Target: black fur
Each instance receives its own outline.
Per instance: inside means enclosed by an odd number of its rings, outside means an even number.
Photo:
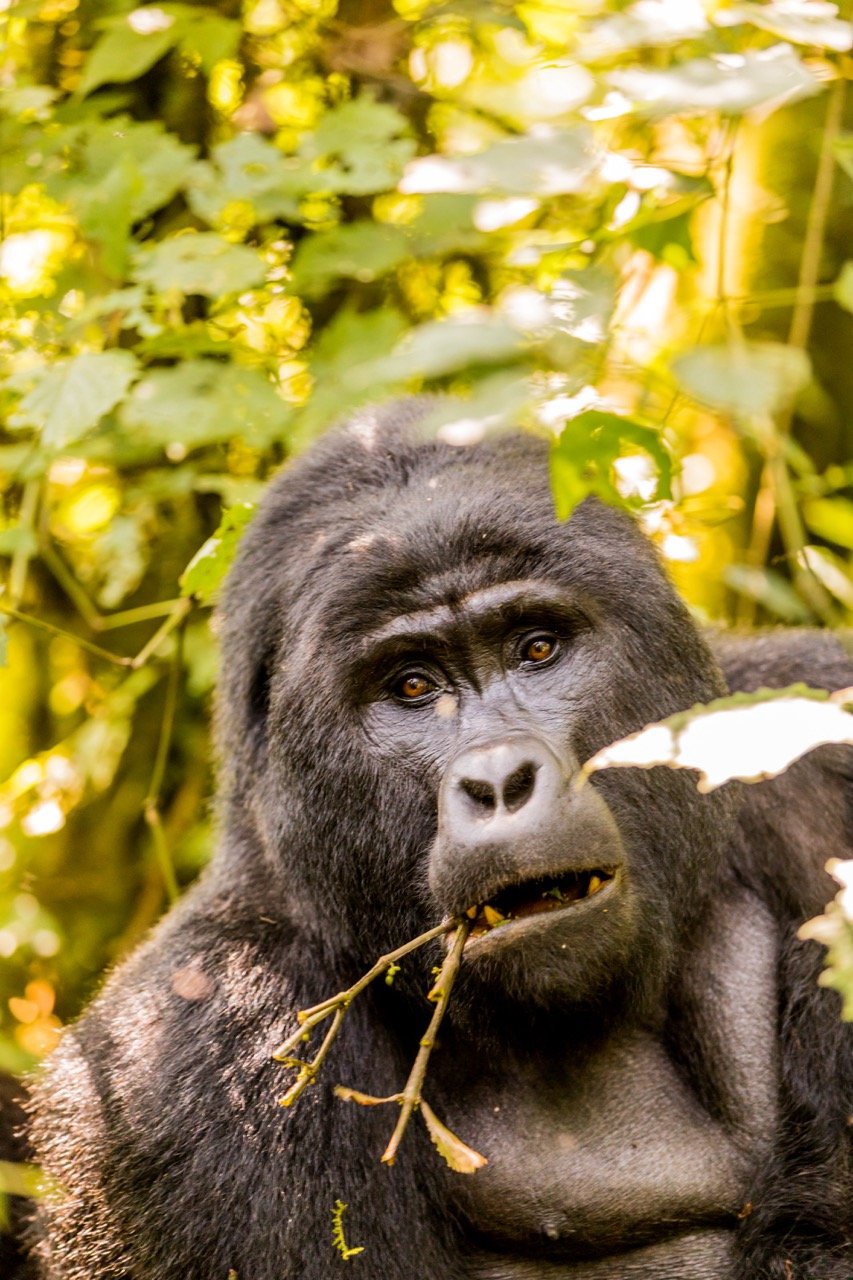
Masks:
[[[853,684],[853,663],[837,640],[814,633],[779,633],[762,640],[712,639],[713,654],[666,582],[651,549],[625,516],[588,502],[562,527],[553,519],[543,444],[515,436],[461,451],[417,438],[418,404],[367,415],[322,442],[276,481],[245,540],[220,613],[224,671],[217,718],[221,771],[221,840],[210,870],[108,984],[63,1043],[37,1087],[33,1131],[41,1160],[63,1189],[41,1207],[35,1252],[46,1280],[228,1280],[324,1280],[344,1264],[331,1245],[331,1207],[343,1199],[349,1243],[365,1250],[347,1264],[369,1280],[463,1280],[467,1277],[646,1280],[851,1280],[853,1052],[836,996],[816,985],[822,949],[796,940],[796,926],[832,896],[822,865],[830,855],[851,856],[851,754],[817,751],[775,782],[699,796],[691,776],[662,769],[606,772],[593,784],[621,834],[629,876],[608,917],[570,948],[536,940],[465,963],[427,1086],[432,1102],[491,1163],[471,1179],[447,1172],[415,1122],[392,1171],[376,1163],[395,1119],[391,1109],[361,1109],[332,1098],[336,1080],[383,1096],[401,1088],[430,1011],[422,997],[440,949],[411,957],[391,989],[382,984],[354,1004],[322,1081],[289,1112],[275,1105],[289,1078],[269,1053],[293,1024],[292,1013],[349,984],[379,954],[438,922],[449,906],[427,874],[449,836],[437,833],[437,789],[455,750],[498,733],[535,732],[566,761],[582,759],[618,736],[724,690],[803,681],[826,688]],[[404,615],[445,603],[462,619],[472,592],[536,578],[580,603],[566,658],[536,685],[536,708],[508,684],[496,706],[488,668],[478,668],[477,720],[445,722],[395,707],[365,651],[365,636]],[[696,1196],[649,1214],[667,1167],[692,1169],[688,1125],[710,1144]],[[745,1031],[744,1103],[733,1084],[738,1049],[717,1017],[738,1019],[740,980],[771,1032]],[[615,1135],[627,1165],[648,1140],[654,1187],[623,1177],[621,1153],[596,1165],[596,1145]],[[589,1222],[573,1214],[581,1159],[603,1180]],[[768,979],[740,972],[738,945],[751,945],[753,919]],[[658,1121],[659,1063],[684,1104]],[[722,920],[746,920],[733,954],[715,941]],[[734,1187],[717,1170],[738,1169]]]

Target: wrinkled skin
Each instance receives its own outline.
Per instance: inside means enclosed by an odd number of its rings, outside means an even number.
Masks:
[[[772,783],[699,795],[691,775],[662,769],[612,771],[577,790],[578,764],[615,738],[726,690],[803,681],[830,688],[853,684],[853,664],[838,641],[812,632],[705,641],[667,583],[654,554],[626,516],[587,501],[564,526],[554,519],[543,443],[515,437],[461,451],[417,440],[418,404],[364,415],[283,473],[246,538],[222,605],[223,678],[218,711],[222,836],[209,872],[108,984],[62,1045],[37,1091],[34,1132],[41,1158],[65,1190],[41,1206],[36,1255],[48,1280],[228,1280],[326,1280],[342,1263],[331,1247],[331,1208],[343,1199],[348,1243],[365,1249],[350,1265],[372,1280],[850,1280],[852,1051],[835,995],[816,986],[821,948],[796,940],[796,927],[832,895],[822,868],[828,855],[850,856],[851,755],[821,750]],[[413,955],[390,987],[381,984],[354,1004],[321,1081],[289,1112],[275,1105],[291,1076],[269,1056],[302,1008],[349,984],[380,954],[469,906],[479,912],[424,1092],[436,1112],[489,1160],[474,1176],[449,1172],[414,1119],[393,1170],[376,1163],[396,1118],[391,1108],[361,1109],[331,1096],[337,1080],[381,1096],[401,1088],[430,1012],[424,996],[442,944]],[[487,903],[510,920],[491,931],[481,909]]]

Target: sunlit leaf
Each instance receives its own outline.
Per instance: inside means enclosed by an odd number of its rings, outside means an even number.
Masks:
[[[736,115],[760,109],[765,114],[782,106],[819,92],[822,84],[788,45],[778,45],[770,49],[696,59],[667,68],[633,67],[613,71],[609,75],[610,84],[650,114],[693,114],[715,111]]]
[[[430,1138],[441,1156],[452,1170],[459,1173],[472,1174],[487,1164],[486,1158],[466,1144],[443,1123],[438,1118],[425,1101],[421,1098],[419,1108],[425,1122]]]
[[[173,368],[152,370],[139,381],[121,411],[121,422],[134,436],[150,444],[166,446],[178,440],[187,449],[236,437],[255,445],[263,445],[282,436],[291,412],[265,377],[252,369],[211,360],[187,360]]]
[[[325,113],[300,150],[301,155],[312,162],[319,179],[318,188],[355,195],[387,190],[397,182],[405,164],[414,153],[416,146],[408,121],[390,104],[378,102],[368,94],[363,94]]]
[[[241,503],[226,509],[215,533],[205,542],[189,563],[180,578],[181,594],[185,596],[194,596],[203,603],[210,603],[217,593],[235,555],[240,540],[256,510],[255,504]]]
[[[153,248],[141,251],[137,258],[132,278],[160,291],[179,290],[184,293],[218,297],[224,294],[241,292],[261,282],[265,273],[264,262],[254,250],[244,245],[230,244],[215,232],[186,234],[162,241]]]
[[[696,399],[716,409],[746,418],[769,415],[789,405],[801,388],[809,381],[811,370],[809,358],[802,350],[773,342],[741,343],[715,346],[697,347],[677,357],[671,365],[682,386]]]
[[[836,545],[853,550],[853,500],[840,495],[830,497],[813,499],[804,504],[803,513],[807,525],[814,533]]]
[[[552,446],[550,456],[551,483],[558,519],[566,520],[580,501],[591,493],[617,505],[626,505],[618,486],[614,463],[627,452],[638,450],[650,458],[655,468],[657,497],[666,497],[670,492],[672,465],[669,453],[658,430],[614,414],[597,410],[586,410],[570,420]]]
[[[843,1000],[842,1015],[848,1021],[853,1020],[853,860],[831,858],[826,865],[826,869],[842,887],[823,915],[805,922],[798,931],[798,937],[804,940],[815,940],[827,948],[826,966],[818,980],[821,985],[838,991]]]
[[[476,365],[506,363],[522,357],[526,345],[524,339],[516,329],[487,311],[473,309],[447,320],[430,322],[413,329],[405,336],[392,354],[377,363],[377,374],[388,381],[438,377]]]
[[[190,206],[198,215],[214,225],[221,220],[228,207],[240,202],[246,202],[255,210],[259,223],[280,217],[297,217],[300,196],[323,187],[323,179],[312,174],[307,163],[298,158],[286,157],[270,142],[255,134],[241,134],[213,148],[210,161],[198,162],[188,173],[188,195]]]
[[[599,168],[601,158],[589,130],[579,128],[558,131],[549,137],[524,137],[500,142],[480,153],[464,157],[428,156],[412,161],[398,186],[403,193],[475,193],[485,195],[557,195],[582,191]]]
[[[293,289],[310,297],[318,296],[332,283],[342,277],[350,277],[362,282],[369,282],[391,270],[406,258],[409,252],[408,237],[403,229],[363,220],[308,237],[301,242],[293,261]]]
[[[718,26],[730,26],[742,23],[747,23],[794,43],[818,47],[840,53],[849,51],[853,42],[853,30],[849,22],[839,19],[837,5],[816,0],[769,0],[769,3],[747,3],[735,4],[730,8],[717,10],[713,19]]]
[[[162,26],[147,33],[140,33],[131,26],[131,15],[100,37],[86,59],[77,92],[84,97],[106,83],[122,83],[134,80],[150,68],[178,42],[182,29],[174,17],[163,12]]]
[[[10,420],[10,425],[17,427],[32,427],[40,431],[43,448],[50,450],[61,449],[85,436],[122,398],[136,375],[137,365],[135,357],[128,351],[108,351],[100,353],[82,354],[59,362],[41,372],[33,388],[22,400]]]
[[[698,790],[708,792],[733,779],[754,783],[779,775],[803,755],[824,744],[853,745],[853,714],[845,708],[853,698],[850,690],[842,691],[835,700],[823,692],[796,685],[780,690],[763,689],[724,697],[648,726],[596,753],[584,766],[584,776],[612,766],[648,768],[659,766],[693,769],[699,773]]]
[[[644,46],[665,46],[698,37],[708,30],[708,22],[701,0],[679,0],[678,5],[666,0],[644,0],[644,3],[629,6],[625,11],[609,15],[591,26],[582,36],[582,49],[584,60],[594,61],[614,57]]]

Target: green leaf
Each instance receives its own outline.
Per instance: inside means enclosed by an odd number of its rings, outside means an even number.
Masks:
[[[438,1118],[425,1101],[420,1099],[419,1109],[424,1120],[431,1140],[442,1157],[453,1171],[466,1174],[472,1174],[487,1164],[487,1159],[466,1144],[443,1123]]]
[[[842,997],[842,1017],[849,1021],[853,1020],[853,892],[850,887],[853,882],[853,861],[830,858],[825,868],[842,887],[823,915],[807,921],[798,931],[798,937],[805,940],[814,940],[827,947],[826,967],[818,979],[820,985],[836,990]]]
[[[799,349],[775,342],[747,343],[696,347],[676,358],[672,363],[674,373],[685,390],[696,399],[716,409],[744,418],[770,415],[788,406],[811,378],[811,366],[807,355]]]
[[[843,264],[841,272],[834,286],[834,296],[839,305],[853,313],[853,261],[848,261]]]
[[[128,82],[138,78],[174,47],[183,32],[175,17],[152,7],[147,12],[162,14],[162,26],[146,34],[135,31],[131,25],[131,19],[143,10],[136,10],[100,37],[86,59],[77,91],[78,97],[85,97],[103,84]]]
[[[708,30],[708,22],[698,5],[679,6],[674,4],[649,6],[645,10],[638,5],[604,18],[584,33],[582,48],[584,61],[590,62],[617,57],[621,54],[648,46],[663,47],[701,36]]]
[[[247,201],[255,211],[259,222],[266,222],[280,217],[297,218],[299,201],[304,195],[322,188],[323,183],[304,160],[285,156],[271,143],[255,134],[242,134],[213,148],[211,160],[195,164],[188,176],[188,199],[191,207],[197,215],[213,225],[220,224],[229,205]]]
[[[760,567],[737,564],[731,564],[724,569],[723,578],[726,585],[739,594],[755,601],[770,613],[784,621],[791,623],[805,623],[812,619],[807,607],[787,580],[774,571]]]
[[[552,447],[550,457],[551,484],[558,519],[565,520],[586,496],[593,494],[610,503],[623,506],[636,505],[638,500],[625,498],[618,487],[615,466],[619,458],[638,451],[648,456],[654,464],[656,474],[654,500],[668,497],[671,492],[672,461],[658,429],[600,410],[587,410],[569,421]]]
[[[399,265],[409,254],[408,236],[401,228],[364,220],[340,226],[329,231],[316,233],[302,240],[294,258],[292,288],[312,298],[322,295],[331,284],[342,277],[352,277],[361,282],[370,282]]]
[[[255,503],[239,503],[226,510],[215,533],[198,550],[180,577],[181,595],[194,596],[207,605],[216,595],[233,560],[240,540],[256,510]]]
[[[559,131],[548,137],[525,136],[502,141],[477,154],[463,157],[429,156],[412,161],[399,185],[400,192],[417,194],[440,193],[475,193],[485,195],[550,196],[581,192],[589,183],[598,169],[601,158],[590,130],[581,127]]]
[[[363,94],[326,112],[300,148],[300,155],[311,162],[320,180],[317,189],[325,189],[344,194],[361,195],[388,190],[396,185],[406,163],[417,149],[408,122],[392,105],[378,102],[368,94]]]
[[[853,714],[844,708],[850,697],[850,690],[841,691],[836,698],[800,684],[781,689],[766,689],[727,696],[652,724],[596,753],[583,767],[585,777],[604,768],[619,767],[649,768],[662,765],[695,770],[700,774],[696,787],[705,794],[733,779],[755,783],[778,775],[804,755],[823,744],[853,745]]]
[[[839,495],[832,497],[816,498],[805,503],[803,507],[803,516],[808,527],[819,536],[836,545],[853,550],[853,500]]]
[[[50,368],[43,370],[35,385],[23,399],[9,420],[12,427],[32,427],[40,431],[42,447],[49,450],[59,450],[82,438],[121,400],[137,373],[136,358],[128,351],[107,351],[101,353],[83,354],[58,362]]]
[[[649,114],[657,116],[672,114],[702,114],[712,111],[735,115],[760,109],[764,114],[819,92],[822,87],[821,82],[787,44],[768,49],[740,52],[735,60],[721,57],[700,58],[663,69],[636,66],[611,72],[608,77],[609,83]]]
[[[190,232],[162,241],[153,248],[144,250],[138,254],[133,274],[135,280],[163,292],[178,290],[185,294],[199,294],[215,298],[225,294],[241,292],[262,282],[265,274],[265,265],[259,255],[248,246],[231,244],[214,232],[198,233]]]
[[[281,438],[285,430],[291,411],[264,376],[254,370],[237,365],[202,359],[185,361],[173,368],[152,370],[138,382],[119,414],[123,426],[142,442],[164,446],[177,441],[189,449],[238,437],[253,446],[263,446]]]
[[[837,6],[829,3],[804,3],[800,0],[770,0],[769,4],[744,3],[716,12],[714,19],[716,25],[727,27],[743,23],[751,25],[794,43],[826,49],[838,53],[848,52],[853,42],[853,30],[850,23],[839,19]]]
[[[415,379],[440,377],[479,365],[511,362],[520,358],[526,353],[527,345],[521,334],[514,328],[485,309],[473,309],[446,320],[428,322],[409,331],[392,354],[376,363],[375,371],[380,380],[402,382]]]
[[[194,11],[188,7],[180,43],[182,51],[190,57],[198,57],[204,74],[209,75],[216,63],[233,57],[237,52],[242,34],[242,24],[236,20],[225,17],[206,8]]]

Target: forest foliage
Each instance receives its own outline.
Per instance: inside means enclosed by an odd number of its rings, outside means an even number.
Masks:
[[[823,0],[524,0],[272,0],[135,4],[122,0],[0,0],[0,476],[8,664],[0,675],[0,1066],[19,1070],[46,1051],[107,966],[125,953],[204,864],[214,838],[208,720],[217,657],[208,608],[269,475],[342,415],[368,402],[423,389],[452,392],[430,413],[430,429],[459,445],[519,423],[552,437],[552,485],[561,518],[589,492],[630,507],[659,547],[679,588],[702,619],[842,625],[853,618],[853,126],[844,101],[853,41],[847,15]],[[853,875],[821,927],[839,962],[831,977],[853,996]]]

